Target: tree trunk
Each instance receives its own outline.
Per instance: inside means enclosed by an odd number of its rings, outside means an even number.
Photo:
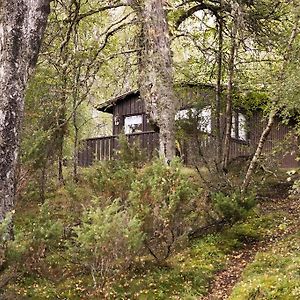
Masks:
[[[64,146],[66,127],[66,103],[64,102],[65,103],[61,103],[62,107],[60,110],[60,114],[58,122],[58,137],[57,135],[58,143],[58,178],[59,184],[63,185],[64,183],[63,168],[64,160],[63,162],[64,156]]]
[[[220,0],[220,11],[218,21],[217,19],[218,25],[218,42],[217,65],[217,81],[216,88],[215,111],[215,120],[216,124],[215,126],[215,130],[217,145],[216,157],[217,161],[217,168],[219,171],[221,163],[222,159],[222,143],[221,126],[221,122],[220,118],[221,114],[222,88],[222,79],[223,57],[223,21],[222,17],[223,17],[222,11],[223,7],[223,2],[224,1]]]
[[[223,153],[223,160],[222,165],[224,170],[228,169],[227,168],[230,156],[231,137],[232,121],[232,110],[233,90],[235,70],[234,71],[235,66],[235,62],[239,44],[238,37],[238,32],[240,24],[240,13],[241,13],[239,4],[235,3],[236,4],[232,4],[232,14],[234,19],[233,22],[231,34],[231,44],[229,61],[228,70],[229,74],[228,75],[227,96],[226,103],[226,111],[225,113],[226,119],[224,140]]]
[[[139,83],[140,93],[145,102],[147,112],[153,123],[159,127],[159,148],[160,156],[164,158],[168,161],[172,160],[175,155],[175,125],[176,99],[173,86],[172,65],[169,34],[165,11],[163,5],[163,0],[143,0],[138,1],[132,1],[132,5],[137,12],[141,25],[140,45],[141,49],[139,60]]]
[[[263,131],[260,138],[257,148],[253,157],[250,163],[242,185],[242,190],[241,188],[242,193],[246,190],[249,185],[252,175],[254,172],[258,162],[263,149],[263,147],[268,136],[272,128],[274,121],[276,113],[277,112],[273,110],[270,114],[269,116],[267,125]]]
[[[28,78],[35,66],[48,16],[50,9],[49,4],[50,0],[2,0],[0,4],[0,92],[1,96],[0,105],[0,207],[0,221],[1,223],[9,212],[13,211],[14,207],[15,190],[14,185],[19,146],[20,132],[24,106],[24,93]]]
[[[75,183],[78,182],[78,163],[79,143],[79,129],[77,116],[78,112],[79,96],[80,78],[81,70],[81,62],[77,67],[74,78],[73,92],[72,96],[73,104],[73,126],[74,130],[73,161],[73,180]]]
[[[64,185],[63,167],[65,137],[66,133],[67,124],[66,120],[67,104],[67,92],[66,92],[68,87],[67,82],[67,67],[64,66],[62,71],[61,78],[62,85],[61,88],[61,93],[60,104],[57,123],[58,121],[57,128],[58,154],[58,178],[59,184]],[[65,65],[67,60],[66,56],[63,52],[62,55],[62,64]]]

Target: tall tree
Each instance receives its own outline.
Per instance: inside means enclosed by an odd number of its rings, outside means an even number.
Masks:
[[[175,155],[175,123],[176,101],[173,85],[172,66],[169,32],[164,5],[165,1],[161,0],[131,0],[134,9],[137,11],[141,25],[140,46],[141,50],[139,60],[139,87],[141,95],[145,102],[147,112],[152,120],[159,128],[160,135],[159,148],[160,156],[170,161]]]
[[[294,1],[294,11],[295,15],[294,19],[294,23],[289,40],[287,44],[286,50],[283,56],[283,60],[276,82],[276,88],[277,86],[276,93],[273,97],[266,127],[264,129],[261,135],[256,149],[252,159],[249,165],[241,188],[242,192],[246,191],[250,183],[252,177],[258,164],[261,155],[267,138],[270,133],[275,120],[276,115],[280,112],[280,109],[282,109],[282,105],[280,105],[282,94],[283,86],[286,79],[286,74],[288,65],[291,61],[292,54],[293,50],[293,46],[296,39],[299,34],[300,8],[298,1]]]
[[[218,42],[217,56],[216,60],[217,64],[216,88],[215,105],[215,118],[216,130],[215,128],[217,147],[217,167],[219,167],[222,159],[222,141],[221,126],[221,122],[222,88],[222,81],[223,71],[222,73],[223,65],[223,50],[224,52],[223,45],[223,15],[222,11],[223,7],[223,0],[220,0],[220,11],[217,20]]]
[[[226,110],[225,114],[226,118],[225,131],[223,153],[223,169],[227,169],[228,162],[230,157],[231,134],[232,128],[233,92],[234,85],[235,67],[235,63],[238,50],[239,46],[239,32],[241,24],[241,6],[233,1],[232,1],[231,5],[232,9],[231,13],[233,18],[233,22],[231,31],[230,36],[230,50],[228,66],[228,80],[227,89]]]
[[[21,124],[22,120],[24,103],[24,93],[28,79],[34,69],[37,59],[50,8],[50,0],[2,0],[0,3],[0,91],[1,98],[0,103],[0,223],[4,220],[8,212],[12,211],[14,207],[15,183],[15,177],[19,146]]]

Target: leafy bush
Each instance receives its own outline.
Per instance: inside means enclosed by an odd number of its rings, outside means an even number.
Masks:
[[[135,213],[142,221],[142,229],[146,236],[144,242],[146,248],[155,259],[160,263],[167,259],[177,245],[184,240],[191,229],[199,214],[199,211],[197,207],[198,203],[199,190],[189,178],[181,173],[181,164],[177,161],[173,161],[170,166],[165,165],[161,160],[155,160],[153,163],[140,170],[136,180],[133,182],[129,196],[129,203]]]
[[[240,220],[244,219],[248,216],[249,212],[255,205],[255,197],[253,194],[242,196],[240,193],[236,192],[230,195],[226,195],[220,192],[214,194],[212,198],[213,206],[220,218],[223,218],[230,223],[233,223]]]
[[[72,254],[78,256],[78,262],[88,269],[92,275],[95,286],[103,285],[109,277],[115,275],[128,267],[141,247],[143,236],[142,232],[140,231],[141,223],[139,219],[123,209],[118,200],[116,200],[103,209],[96,206],[85,211],[83,217],[81,225],[74,228],[75,234],[74,240],[75,244],[70,248]]]

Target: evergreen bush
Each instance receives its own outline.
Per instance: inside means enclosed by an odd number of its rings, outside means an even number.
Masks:
[[[198,187],[186,176],[181,171],[181,166],[180,162],[176,160],[172,161],[170,167],[162,161],[158,159],[151,164],[140,170],[135,181],[132,183],[131,190],[129,194],[129,204],[132,208],[135,214],[141,219],[142,225],[142,229],[145,234],[144,245],[151,255],[160,263],[164,262],[178,245],[186,239],[189,232],[199,217],[198,202],[200,191]]]
[[[88,209],[84,212],[81,225],[74,227],[75,236],[74,243],[70,246],[71,254],[77,256],[78,263],[86,268],[92,276],[95,287],[103,287],[108,278],[115,276],[120,272],[125,270],[132,262],[141,248],[143,238],[143,234],[140,229],[141,225],[140,220],[128,211],[123,209],[119,200],[114,200],[112,203],[104,208],[100,208],[96,202],[94,206]]]
[[[220,218],[223,219],[232,224],[238,221],[246,218],[251,210],[255,205],[255,195],[253,194],[244,195],[242,196],[240,192],[235,192],[229,195],[227,195],[221,192],[217,192],[212,197],[212,201],[214,209],[217,213]]]

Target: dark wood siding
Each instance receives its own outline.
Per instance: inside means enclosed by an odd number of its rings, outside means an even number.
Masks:
[[[137,94],[133,94],[116,103],[113,108],[113,137],[99,137],[96,142],[92,140],[87,140],[83,142],[85,150],[78,155],[81,165],[90,165],[94,159],[102,160],[111,159],[117,146],[117,136],[123,132],[124,124],[124,117],[132,115],[143,115],[143,120],[142,133],[137,133],[127,136],[130,142],[138,140],[142,148],[147,150],[146,152],[149,158],[158,146],[158,133],[154,132],[153,127],[146,116],[144,103]],[[264,153],[272,153],[277,152],[273,156],[279,160],[281,166],[287,168],[299,167],[300,163],[295,160],[298,155],[298,141],[293,132],[291,127],[280,123],[277,118],[263,149]],[[252,116],[247,119],[247,128],[249,140],[246,142],[234,139],[232,139],[230,154],[230,158],[234,159],[241,156],[249,156],[253,155],[259,141],[260,136],[266,124],[266,121],[260,112],[254,112]],[[180,98],[178,103],[178,107],[190,106],[194,103],[201,102],[203,107],[210,104],[210,101],[215,98],[215,90],[211,87],[198,87],[188,86],[179,89],[178,94]],[[206,157],[210,159],[215,156],[215,142],[213,136],[206,136],[199,142],[190,141],[182,143],[180,151],[183,155],[185,162],[191,164],[195,157],[199,155],[198,151],[199,147]],[[225,125],[224,116],[221,116],[221,122],[223,128]],[[214,134],[214,123],[212,120],[212,134]],[[118,118],[118,123],[114,122]]]
[[[145,109],[143,101],[141,100],[139,96],[135,95],[131,97],[128,97],[119,103],[115,106],[114,105],[113,115],[114,121],[116,117],[117,118],[119,119],[119,124],[117,124],[113,123],[113,135],[117,135],[123,133],[124,121],[125,116],[141,114],[144,115],[145,113]],[[144,131],[149,131],[152,129],[147,125],[146,118],[144,118],[146,124],[143,124]]]
[[[263,150],[264,153],[269,153],[273,156],[278,159],[281,167],[287,168],[291,168],[300,167],[300,163],[296,159],[299,154],[298,146],[299,146],[298,140],[294,132],[292,127],[281,123],[278,117],[276,119],[269,135],[265,143]],[[261,112],[257,112],[250,118],[249,131],[251,147],[253,152],[259,141],[260,136],[262,131],[265,127],[267,122],[265,118],[264,119]]]
[[[300,163],[296,159],[299,155],[299,148],[298,150],[299,141],[293,131],[292,127],[282,124],[278,118],[277,118],[273,127],[264,145],[263,152],[269,162],[273,165],[276,161],[280,167],[287,168],[295,168],[300,167]],[[184,162],[189,165],[200,164],[203,158],[200,156],[203,156],[205,160],[213,160],[216,156],[216,142],[213,135],[207,135],[203,134],[200,138],[190,137],[186,136],[181,144],[180,152],[183,154]],[[231,139],[230,152],[230,160],[233,160],[239,157],[251,157],[254,153],[258,144],[261,134],[266,125],[266,120],[260,112],[256,112],[247,120],[248,124],[247,128],[249,140],[245,141],[235,139]]]

